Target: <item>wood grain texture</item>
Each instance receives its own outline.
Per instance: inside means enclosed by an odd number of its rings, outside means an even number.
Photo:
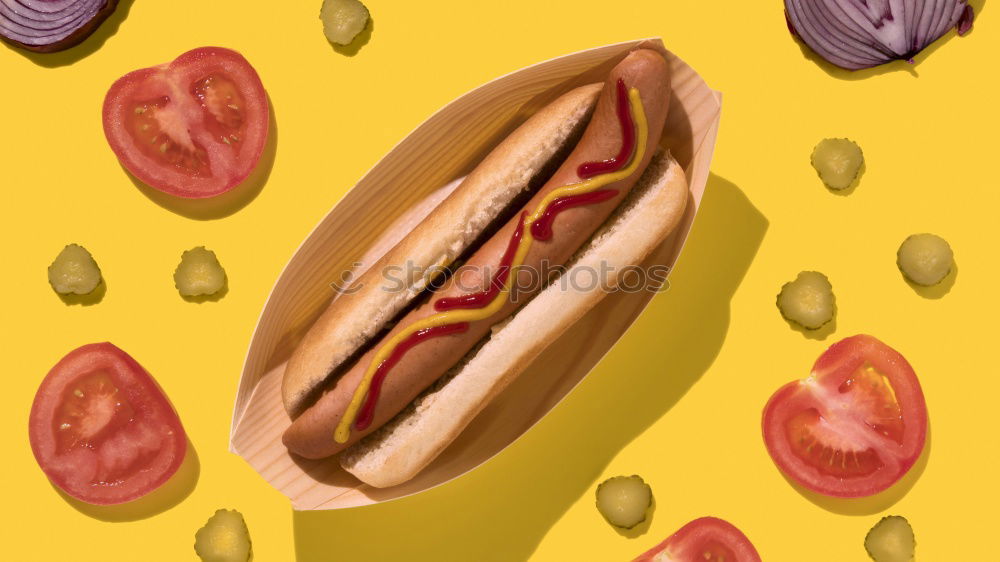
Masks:
[[[300,510],[345,508],[392,500],[432,488],[475,468],[516,440],[571,391],[621,337],[652,297],[653,293],[612,294],[545,351],[510,387],[491,403],[438,459],[412,481],[392,488],[377,489],[366,486],[341,469],[335,459],[312,461],[291,457],[279,438],[290,422],[280,402],[280,384],[284,364],[297,343],[333,294],[330,283],[378,258],[387,247],[385,239],[399,236],[416,218],[430,210],[427,199],[438,199],[457,184],[452,182],[468,173],[496,144],[534,112],[574,87],[599,80],[630,51],[641,46],[662,51],[672,67],[672,102],[661,145],[670,150],[685,169],[691,189],[691,204],[676,232],[649,258],[648,263],[672,266],[678,256],[698,208],[706,184],[720,116],[721,100],[689,66],[667,51],[659,39],[645,39],[589,49],[530,66],[487,83],[445,106],[409,134],[357,183],[308,236],[283,270],[265,305],[248,350],[234,406],[229,449],[241,456]]]

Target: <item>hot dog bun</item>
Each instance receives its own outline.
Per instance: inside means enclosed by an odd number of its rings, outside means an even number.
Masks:
[[[326,384],[331,375],[363,345],[382,329],[427,286],[429,278],[418,276],[406,290],[389,290],[394,283],[381,274],[385,267],[409,263],[415,271],[429,272],[431,267],[448,265],[468,248],[515,198],[537,183],[537,178],[559,161],[580,136],[601,91],[603,84],[595,83],[571,90],[534,114],[496,147],[467,177],[458,188],[405,238],[354,282],[361,288],[358,292],[336,298],[313,325],[288,361],[282,382],[282,398],[286,410],[292,418],[301,413],[312,395]]]
[[[579,141],[559,167],[526,203],[516,203],[517,213],[465,258],[462,266],[425,300],[409,311],[322,390],[322,394],[283,432],[282,441],[292,453],[314,459],[335,455],[388,422],[457,363],[498,324],[541,290],[536,274],[566,263],[607,219],[640,178],[656,150],[664,126],[670,99],[669,67],[659,52],[642,49],[631,52],[609,72],[592,115]],[[552,236],[526,237],[527,245],[518,243],[518,264],[510,282],[518,290],[501,292],[464,310],[440,314],[439,304],[485,291],[522,223],[532,213],[539,218],[553,197],[573,189],[600,190],[602,199],[562,208],[551,224]],[[411,349],[400,344],[442,321],[446,332],[425,337]],[[395,352],[390,375],[374,383],[376,370]],[[590,163],[610,168],[589,174],[580,168]],[[455,219],[446,218],[440,229],[456,229]],[[361,404],[366,404],[364,423],[358,423]],[[449,322],[445,319],[458,316],[469,320]]]
[[[594,89],[577,89],[530,119],[486,159],[457,190],[361,278],[361,290],[335,300],[292,355],[283,380],[286,406],[294,414],[300,412],[281,438],[292,454],[315,459],[336,455],[374,433],[381,435],[345,457],[344,464],[364,478],[383,486],[401,482],[431,461],[483,407],[539,352],[604,295],[559,287],[534,304],[544,285],[537,281],[576,258],[577,267],[592,267],[608,276],[621,275],[625,267],[638,265],[680,220],[687,197],[686,184],[677,164],[667,157],[655,158],[671,98],[669,66],[659,52],[641,49],[631,52],[609,72],[596,103],[588,99]],[[441,379],[451,373],[472,373],[457,382],[461,395],[448,405],[440,397],[423,400],[441,406],[416,410],[417,416],[400,416],[392,429],[380,430],[429,388],[447,388]],[[424,291],[437,265],[447,265],[460,256],[464,264],[431,293]],[[388,271],[395,268],[419,271],[407,287]],[[589,113],[589,123],[566,157],[562,150]],[[542,176],[553,161],[559,166],[538,188],[533,176]],[[533,308],[519,321],[510,317],[530,300]],[[532,329],[501,330],[491,338],[486,337],[506,322]],[[638,184],[645,183],[644,195],[628,198]],[[496,364],[477,358],[476,347]],[[619,279],[612,277],[605,284],[614,287]],[[582,115],[580,122],[564,117]]]
[[[544,290],[515,314],[510,321],[494,331],[486,343],[389,423],[346,450],[340,457],[341,466],[367,484],[381,488],[400,484],[412,478],[430,463],[456,438],[481,410],[501,392],[550,344],[607,295],[600,287],[587,290],[555,283]],[[615,288],[620,280],[616,275],[628,266],[640,264],[675,228],[683,216],[688,197],[688,189],[683,170],[669,154],[661,153],[656,156],[631,194],[604,226],[574,257],[564,275],[572,275],[573,268],[587,268],[591,271],[610,271],[605,287]]]

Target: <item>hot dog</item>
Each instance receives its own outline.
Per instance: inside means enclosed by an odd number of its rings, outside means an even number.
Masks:
[[[359,280],[361,291],[334,300],[290,358],[283,380],[284,403],[294,420],[282,437],[290,452],[309,458],[325,458],[351,447],[340,463],[367,482],[379,486],[398,484],[426,465],[483,406],[539,351],[602,296],[596,291],[575,295],[533,282],[530,276],[549,267],[611,258],[625,265],[639,263],[678,223],[687,198],[686,182],[675,161],[657,151],[669,105],[669,68],[663,57],[653,50],[634,50],[612,69],[604,84],[575,89],[532,117],[493,151],[453,194]],[[396,294],[385,295],[380,269],[404,262],[424,267],[452,261],[460,255],[468,256],[451,278],[399,318],[393,318],[422,292],[430,273]],[[516,203],[519,193],[561,157],[591,113],[580,141],[541,187],[477,248],[473,242],[504,209]],[[425,407],[396,416],[437,381],[434,393],[442,395],[441,377],[447,373],[447,387],[466,389],[449,404],[422,398]],[[511,336],[498,324],[533,322],[536,339]],[[492,357],[493,369],[477,360],[479,354]],[[629,197],[636,184],[643,184],[642,193]],[[394,443],[390,451],[371,440]],[[387,469],[372,471],[372,459]],[[416,439],[420,446],[407,447],[404,442]],[[385,460],[395,452],[395,466]],[[425,426],[437,434],[414,430]],[[352,447],[377,429],[379,433]],[[508,319],[530,300],[512,321]]]

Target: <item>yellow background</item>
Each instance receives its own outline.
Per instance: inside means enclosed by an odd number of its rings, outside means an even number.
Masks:
[[[913,67],[900,63],[852,75],[815,62],[788,36],[779,0],[596,2],[368,1],[375,20],[369,43],[355,52],[333,49],[322,36],[318,0],[287,2],[126,1],[95,38],[68,53],[36,56],[0,46],[0,151],[5,196],[1,208],[4,382],[0,405],[4,457],[2,558],[9,560],[191,560],[194,532],[217,507],[239,508],[250,526],[257,560],[628,560],[696,517],[715,514],[741,527],[767,561],[864,561],[863,534],[884,514],[903,514],[916,528],[919,561],[983,559],[993,556],[1000,455],[996,434],[997,222],[997,137],[995,9],[982,8],[971,36],[942,40]],[[724,94],[722,123],[708,193],[668,292],[657,297],[627,336],[573,394],[521,440],[475,472],[427,493],[383,505],[335,512],[299,514],[227,447],[232,402],[246,346],[270,287],[302,238],[370,166],[439,106],[485,81],[535,62],[576,50],[646,36],[658,36]],[[261,193],[242,208],[166,205],[136,188],[119,166],[101,131],[100,108],[107,87],[124,72],[166,61],[203,44],[237,48],[255,65],[272,100],[278,135],[271,174]],[[807,374],[814,359],[835,340],[861,331],[876,335],[903,353],[915,367],[927,397],[933,445],[902,485],[868,501],[830,501],[795,490],[774,467],[763,446],[758,425],[763,404],[779,385]],[[26,423],[34,389],[53,363],[79,344],[108,340],[128,351],[159,379],[183,420],[199,461],[153,503],[117,509],[94,509],[67,501],[51,487],[30,454]],[[824,271],[833,283],[839,311],[835,326],[811,337],[790,328],[773,306],[777,289],[803,268]],[[950,290],[919,293],[904,282],[894,264],[895,249],[908,234],[935,231],[951,242],[959,269]],[[65,243],[82,243],[96,256],[109,286],[103,301],[93,306],[65,305],[46,284],[45,268]],[[595,483],[611,475],[639,473],[652,485],[657,504],[649,524],[625,534],[608,527],[593,507]],[[807,162],[814,143],[826,136],[848,136],[862,145],[868,164],[859,186],[846,196],[825,190]],[[230,277],[229,293],[217,302],[185,303],[173,288],[171,274],[183,250],[203,244],[217,252]]]

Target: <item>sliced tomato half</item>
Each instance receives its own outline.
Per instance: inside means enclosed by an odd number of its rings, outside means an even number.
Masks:
[[[35,396],[29,419],[29,439],[37,462],[51,481],[69,495],[82,501],[98,505],[118,504],[136,499],[152,491],[167,481],[181,465],[187,449],[187,438],[180,421],[166,397],[148,372],[128,354],[109,342],[83,346],[71,352],[56,364],[43,380]]]
[[[703,517],[690,522],[658,545],[636,558],[633,562],[761,562],[761,558],[748,538],[737,528],[727,521],[713,517]]]
[[[246,179],[258,164],[266,143],[269,129],[269,112],[267,96],[256,72],[243,56],[233,50],[216,47],[203,47],[185,53],[170,63],[134,71],[117,80],[107,93],[103,107],[104,132],[109,143],[122,165],[143,182],[163,192],[186,198],[202,198],[215,196],[230,190]]]
[[[902,355],[872,336],[857,335],[833,344],[816,362],[809,377],[783,386],[769,400],[764,410],[762,425],[765,444],[772,459],[785,474],[806,488],[825,495],[840,497],[864,497],[883,491],[902,478],[918,459],[925,445],[928,415],[922,390],[913,369]]]

